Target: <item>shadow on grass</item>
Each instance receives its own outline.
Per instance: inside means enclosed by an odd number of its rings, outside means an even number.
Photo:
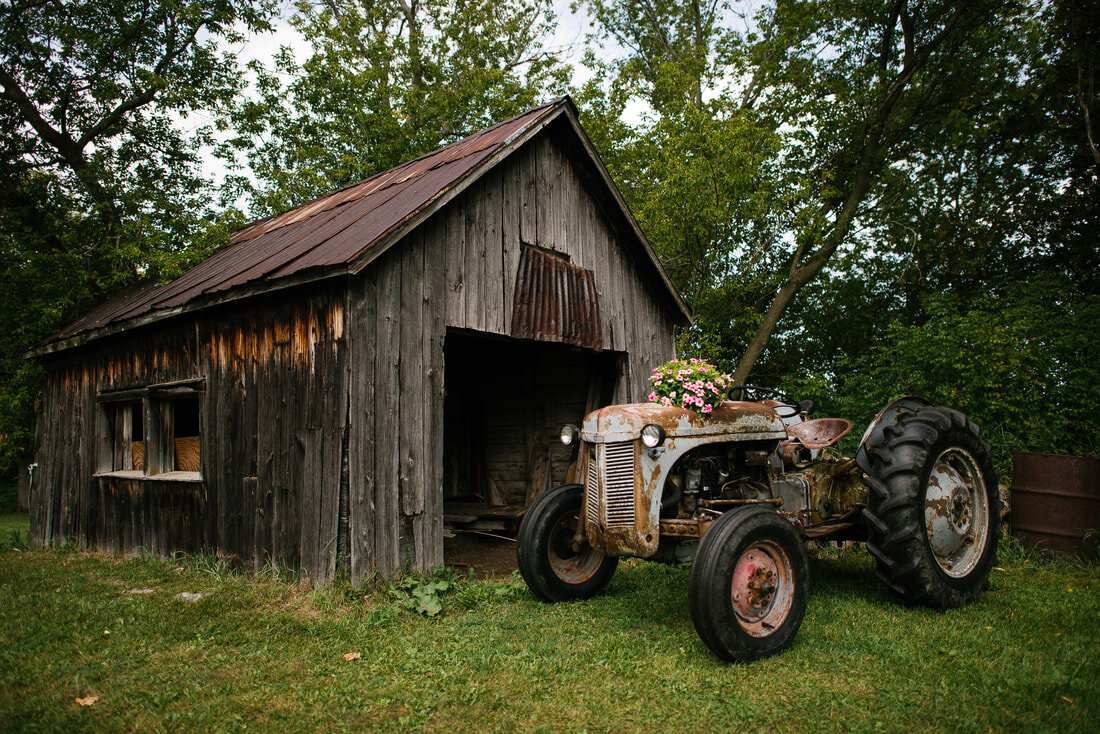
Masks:
[[[688,596],[690,565],[673,566],[633,559],[624,559],[608,587],[601,595],[585,603],[591,605],[594,614],[613,615],[626,625],[657,629],[678,630],[692,626]],[[873,561],[863,548],[843,548],[817,546],[808,551],[810,584],[809,605],[831,607],[844,601],[855,600],[875,606],[897,604],[875,575]]]

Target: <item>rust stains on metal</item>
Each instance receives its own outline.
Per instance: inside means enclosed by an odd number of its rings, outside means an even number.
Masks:
[[[787,427],[787,432],[791,439],[796,439],[805,447],[811,449],[821,449],[832,445],[852,430],[852,423],[846,419],[834,418],[822,418],[805,421]]]
[[[516,337],[563,343],[599,350],[602,346],[599,305],[593,272],[575,265],[556,255],[530,247],[525,247],[519,265],[513,302],[512,335]]]
[[[651,423],[661,426],[670,438],[692,436],[713,436],[727,440],[730,435],[742,441],[784,439],[787,435],[782,421],[773,410],[758,403],[734,401],[724,401],[707,417],[686,409],[665,407],[656,403],[639,403],[607,407],[592,413],[584,420],[582,436],[588,442],[611,442],[637,439],[643,425]]]
[[[158,312],[169,314],[192,303],[246,285],[264,285],[310,271],[336,274],[347,271],[358,259],[415,216],[452,191],[492,160],[493,156],[528,131],[538,127],[570,104],[564,97],[496,125],[456,143],[281,214],[261,220],[234,232],[228,245],[169,284],[142,283],[105,302],[46,341],[60,341],[119,322]]]
[[[703,516],[696,519],[686,519],[664,518],[659,521],[660,535],[694,538],[702,538],[716,518],[708,516]]]
[[[1095,548],[1085,541],[1086,534],[1100,527],[1100,458],[1034,453],[1017,453],[1013,458],[1011,491],[1014,534],[1024,546],[1046,551],[1095,557]]]

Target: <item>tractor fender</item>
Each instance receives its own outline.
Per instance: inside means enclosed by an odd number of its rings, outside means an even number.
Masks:
[[[870,452],[876,447],[882,446],[885,442],[885,431],[896,424],[900,415],[905,412],[934,405],[923,398],[915,396],[905,396],[890,403],[880,411],[868,426],[862,437],[855,459],[858,465],[865,473],[870,473]]]

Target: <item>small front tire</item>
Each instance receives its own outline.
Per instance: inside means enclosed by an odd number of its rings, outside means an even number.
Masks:
[[[692,619],[700,638],[721,659],[732,662],[747,662],[776,654],[790,645],[801,624],[807,604],[808,562],[802,541],[793,525],[773,510],[759,505],[750,505],[730,510],[717,519],[702,539],[689,578],[689,597]]]
[[[581,515],[583,488],[578,484],[566,484],[553,489],[540,496],[527,510],[520,525],[517,541],[517,559],[520,572],[531,591],[540,599],[549,603],[590,597],[600,592],[609,582],[618,564],[618,558],[603,556],[584,540],[576,547],[574,539],[579,529],[583,531]]]

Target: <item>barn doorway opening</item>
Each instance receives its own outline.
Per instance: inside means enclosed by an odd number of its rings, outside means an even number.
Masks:
[[[564,447],[558,439],[563,423],[579,424],[587,412],[613,403],[624,360],[622,353],[600,352],[556,344],[493,337],[449,330],[444,344],[445,374],[443,473],[445,560],[451,565],[453,550],[472,538],[513,537],[524,508],[542,492],[565,482],[569,466],[575,458],[576,447]]]

